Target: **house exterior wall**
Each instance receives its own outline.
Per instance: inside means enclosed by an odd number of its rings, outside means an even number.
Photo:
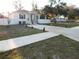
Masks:
[[[11,15],[9,19],[11,19],[10,25],[11,24],[19,24],[19,21],[23,22],[24,21],[27,23],[25,24],[30,24],[31,22],[30,18],[30,14],[22,12],[18,12],[20,13],[16,13],[12,15]],[[19,18],[19,14],[24,14],[25,15],[25,19],[21,19]]]
[[[1,17],[0,21],[0,25],[15,25],[20,23],[21,21],[21,23],[30,24],[37,24],[40,17],[37,13],[31,12],[29,12],[25,10],[19,10],[21,11],[16,11],[9,15],[9,18],[5,19],[2,19]],[[25,18],[20,17],[20,14],[22,16],[23,14]]]

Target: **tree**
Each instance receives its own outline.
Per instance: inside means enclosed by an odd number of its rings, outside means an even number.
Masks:
[[[34,11],[38,13],[39,14],[42,12],[40,11],[42,10],[38,9],[38,4],[33,2],[32,3],[32,11]]]
[[[32,5],[32,9],[33,11],[37,11],[38,9],[37,3],[36,5],[33,1]]]
[[[65,2],[64,4],[63,2],[59,4],[54,7],[50,7],[49,5],[46,5],[43,10],[45,15],[47,15],[47,17],[51,18],[58,15],[62,15],[67,16],[68,14],[66,6],[67,6]]]
[[[68,19],[70,20],[74,20],[75,18],[75,9],[74,11],[75,7],[72,5],[67,7],[68,11]]]
[[[78,19],[79,19],[79,8],[76,8],[74,9],[75,13],[75,18]]]
[[[60,0],[49,0],[50,4],[50,8],[51,7],[56,4],[59,4]]]
[[[55,11],[56,11],[54,7],[49,7],[51,6],[47,5],[43,8],[42,12],[43,10],[44,16],[45,14],[47,18],[52,18],[55,13]]]
[[[55,6],[56,10],[57,10],[57,14],[60,15],[64,15],[66,17],[68,14],[67,10],[68,11],[66,3],[61,2],[60,4]]]
[[[22,10],[23,8],[23,7],[20,0],[16,0],[15,2],[14,0],[14,6],[16,10]]]

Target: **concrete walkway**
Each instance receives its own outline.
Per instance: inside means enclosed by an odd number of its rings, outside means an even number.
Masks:
[[[79,41],[79,27],[70,28],[58,27],[54,26],[42,25],[28,25],[29,27],[33,27],[38,29],[42,29],[41,30],[45,27],[45,30],[53,33],[60,34],[64,35],[65,36],[74,40]]]
[[[45,40],[52,37],[60,35],[58,34],[57,34],[49,32],[45,32],[45,33],[36,34],[22,37],[10,39],[2,41],[0,41],[0,52],[3,52],[14,49],[15,48],[21,47],[26,45],[40,41]]]

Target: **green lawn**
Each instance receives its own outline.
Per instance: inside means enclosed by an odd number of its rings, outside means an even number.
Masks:
[[[4,40],[17,37],[24,36],[25,36],[38,33],[42,33],[43,31],[36,29],[27,27],[23,25],[15,25],[11,26],[8,26],[10,27],[4,26],[0,26],[0,40]]]
[[[20,47],[20,48],[9,51],[8,52],[0,53],[0,59],[79,59],[79,42],[77,42],[68,38],[61,35],[59,36],[57,36],[53,38],[48,38],[50,39],[42,41],[35,43],[31,44],[27,46]]]
[[[69,28],[77,26],[79,26],[79,23],[75,22],[67,23],[61,22],[63,23],[52,23],[47,25],[56,26]]]

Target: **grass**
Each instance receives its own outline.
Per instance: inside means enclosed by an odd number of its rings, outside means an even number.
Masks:
[[[46,40],[38,42],[25,46],[19,48],[9,51],[2,53],[0,53],[0,59],[79,59],[79,42],[77,42],[68,38],[61,35],[59,36],[57,36],[53,38],[48,38],[50,39]]]
[[[11,39],[9,38],[14,38],[18,37],[25,36],[38,33],[42,33],[43,31],[32,28],[28,27],[26,27],[23,25],[12,25],[8,27],[6,26],[0,26],[0,42],[2,40]]]
[[[47,25],[56,26],[69,28],[77,26],[79,26],[79,23],[75,22],[67,23],[61,22],[63,23],[55,23],[49,24]]]

